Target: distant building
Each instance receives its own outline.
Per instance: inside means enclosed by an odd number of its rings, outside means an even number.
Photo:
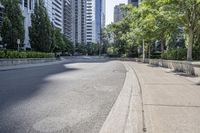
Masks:
[[[4,5],[3,7],[1,3],[0,5],[0,28],[2,25],[3,19],[4,9]]]
[[[86,25],[85,27],[86,23],[86,0],[72,0],[72,7],[71,5],[72,13],[72,41],[74,44],[74,45],[82,43],[86,43]]]
[[[72,40],[72,13],[71,4],[71,0],[64,0],[64,9],[63,16],[64,14],[63,18],[63,22],[64,26],[63,24],[64,28],[63,26],[64,34],[71,42]]]
[[[63,26],[64,28],[63,19],[63,13],[64,9],[62,8],[64,8],[63,4],[64,4],[63,0],[44,0],[45,6],[47,10],[49,17],[50,21],[54,24],[54,26],[58,28],[63,32],[64,32]]]
[[[115,23],[120,21],[123,20],[123,19],[127,14],[128,13],[120,8],[126,5],[124,4],[118,4],[120,5],[116,5],[114,8],[114,21]]]
[[[128,0],[128,4],[132,4],[134,6],[139,6],[139,2],[143,0]]]
[[[99,43],[100,41],[101,30],[105,25],[105,0],[87,0],[86,5],[86,43]]]
[[[25,50],[27,48],[31,48],[31,46],[29,40],[30,40],[29,37],[29,28],[31,25],[31,13],[33,13],[33,11],[35,4],[36,0],[20,0],[20,5],[22,12],[22,13],[24,17],[24,25],[25,35],[24,42],[24,46]]]
[[[44,6],[45,6],[50,20],[54,25],[56,27],[60,29],[62,33],[63,32],[64,32],[64,20],[63,16],[64,8],[64,1],[62,0],[44,0]],[[24,44],[24,48],[31,48],[31,46],[29,40],[29,27],[31,27],[31,15],[33,12],[35,4],[38,0],[20,0],[20,8],[21,6],[22,13],[24,17],[24,25],[25,35]]]

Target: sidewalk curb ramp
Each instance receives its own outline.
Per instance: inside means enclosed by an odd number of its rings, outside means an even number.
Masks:
[[[123,63],[127,71],[125,80],[124,85],[117,99],[103,125],[100,131],[100,133],[143,133],[143,128],[142,109],[142,102],[140,88],[138,81],[133,69],[125,62]]]

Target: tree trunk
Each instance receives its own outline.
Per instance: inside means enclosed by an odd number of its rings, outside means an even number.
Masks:
[[[189,34],[188,38],[189,36],[188,41],[188,45],[187,56],[187,60],[190,61],[192,60],[192,55],[193,43],[194,37],[194,33],[192,29],[189,29]]]
[[[161,53],[164,53],[165,47],[165,40],[161,40]]]

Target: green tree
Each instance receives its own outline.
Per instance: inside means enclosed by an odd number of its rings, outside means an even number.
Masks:
[[[184,28],[185,33],[187,36],[187,49],[188,47],[187,56],[187,60],[192,60],[192,53],[195,39],[195,35],[199,33],[200,15],[200,0],[162,0],[164,1],[158,0],[162,3],[169,9],[178,13],[176,17],[177,18],[178,18],[180,23],[181,23]]]
[[[24,31],[23,18],[21,10],[19,5],[19,1],[17,0],[2,0],[1,2],[4,7],[4,18],[2,28],[2,35],[3,39],[7,44],[7,48],[12,49],[17,49],[17,39],[20,39],[22,43],[24,40]],[[22,47],[22,44],[21,45]]]
[[[11,29],[11,24],[10,20],[6,17],[4,17],[3,24],[2,25],[1,32],[3,40],[4,43],[7,44],[11,44],[12,43],[11,38],[11,31],[10,33]]]
[[[65,43],[63,39],[63,36],[60,29],[59,28],[55,28],[54,35],[55,33],[55,47],[54,51],[57,52],[65,52],[66,48]]]
[[[67,52],[69,54],[73,54],[74,52],[74,46],[72,42],[64,35],[63,36],[63,40],[65,44],[65,52]]]
[[[85,55],[87,54],[87,45],[85,44],[77,44],[76,48],[75,49],[77,50],[74,50],[78,53]]]
[[[44,4],[43,0],[38,0],[38,2],[36,2],[34,12],[31,16],[31,19],[32,25],[29,30],[30,34],[30,40],[32,48],[35,50],[43,52],[48,52],[53,51],[53,49],[55,44],[53,40],[54,39],[53,32],[52,28],[53,28],[50,21],[45,7],[44,8]]]

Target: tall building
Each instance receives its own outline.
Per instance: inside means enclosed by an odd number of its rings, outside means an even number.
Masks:
[[[74,45],[82,43],[86,43],[86,25],[85,27],[86,23],[86,0],[72,0],[71,6],[72,12],[72,41],[74,44]]]
[[[63,4],[64,4],[63,0],[44,0],[44,6],[45,6],[50,20],[54,25],[56,27],[60,29],[62,33],[63,31],[64,33],[64,19],[63,21],[64,8]],[[31,27],[31,15],[33,12],[35,4],[38,0],[20,0],[20,8],[21,6],[22,13],[24,17],[24,28],[25,32],[24,47],[27,48],[31,48],[31,46],[29,40],[29,27]]]
[[[64,1],[64,5],[63,18],[63,22],[64,26],[63,24],[64,28],[63,26],[64,34],[70,41],[72,41],[72,20],[71,22],[72,18],[72,10],[71,5],[72,7],[71,0],[64,0],[63,3]]]
[[[139,2],[142,0],[128,0],[128,4],[131,4],[135,6],[139,6]]]
[[[3,18],[4,11],[4,7],[0,2],[0,28],[2,26]]]
[[[87,0],[86,3],[86,43],[100,43],[100,40],[101,30],[105,25],[105,0]]]
[[[121,10],[121,7],[126,5],[125,4],[118,4],[120,5],[116,5],[114,8],[114,21],[115,23],[121,21],[124,17],[125,16],[127,15],[127,12],[123,10]]]
[[[102,28],[106,27],[105,26],[105,0],[96,0],[96,42],[99,43],[100,43],[101,39],[101,32]]]
[[[96,0],[87,0],[86,3],[86,43],[90,43],[95,42],[96,38],[96,13],[95,15],[96,11]]]
[[[106,13],[106,1],[105,0],[101,0],[101,27],[104,28],[105,27]]]
[[[47,10],[49,17],[51,21],[54,25],[56,27],[60,29],[62,33],[63,32],[64,32],[63,26],[64,28],[63,18],[63,14],[64,8],[63,4],[64,4],[63,0],[44,0],[45,6]]]
[[[20,5],[22,12],[22,13],[24,17],[24,24],[25,36],[23,44],[24,42],[24,48],[31,48],[31,46],[29,40],[30,40],[29,37],[29,28],[31,25],[31,13],[33,13],[33,11],[35,4],[36,0],[20,0]]]

